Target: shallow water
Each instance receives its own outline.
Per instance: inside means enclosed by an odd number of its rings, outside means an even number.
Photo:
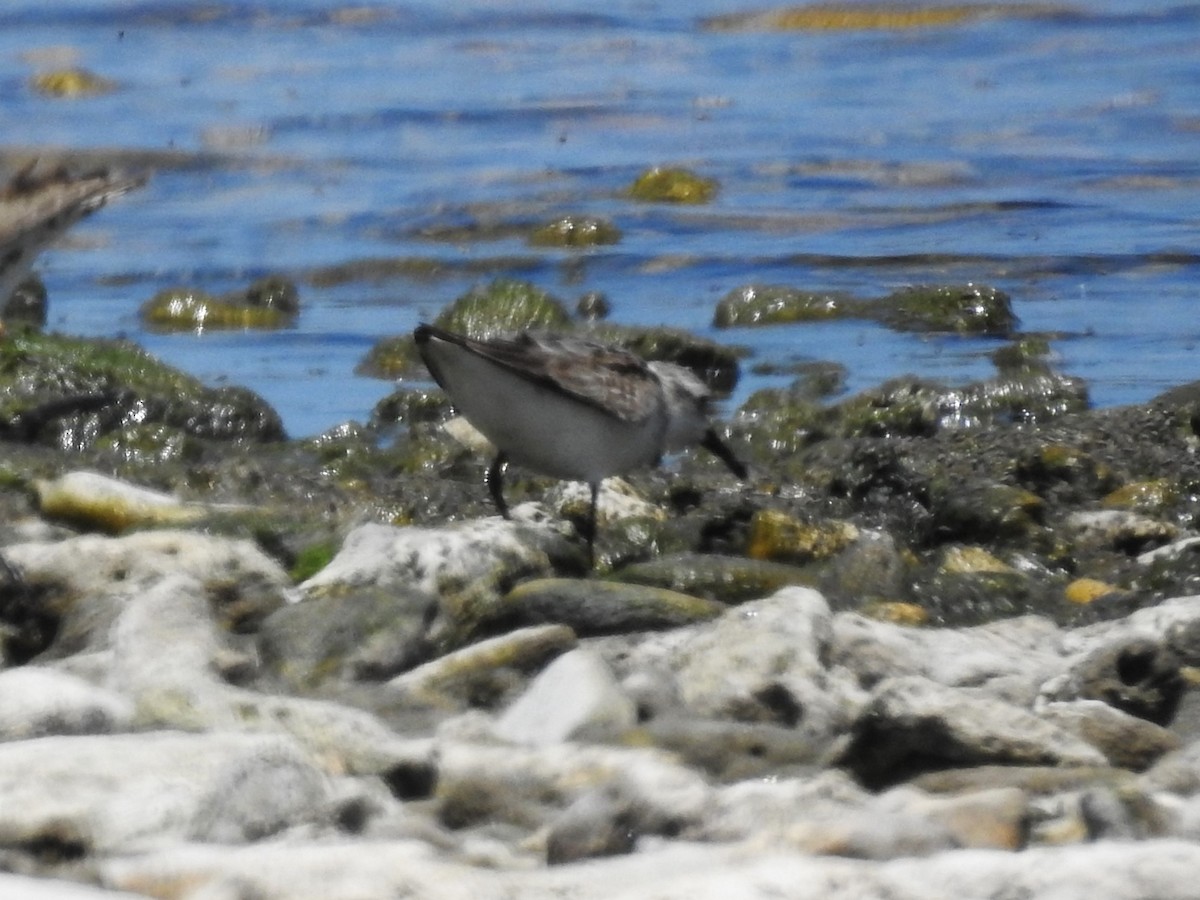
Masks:
[[[208,381],[249,385],[278,407],[292,435],[314,434],[346,419],[363,419],[392,385],[352,374],[376,339],[408,330],[474,284],[502,275],[530,279],[568,302],[594,289],[607,295],[618,323],[667,323],[753,349],[752,363],[836,360],[848,368],[848,391],[909,371],[956,383],[990,375],[989,340],[897,334],[867,321],[719,331],[711,326],[714,305],[727,291],[756,281],[875,297],[909,283],[977,281],[1010,291],[1024,331],[1053,333],[1057,366],[1088,381],[1097,406],[1139,401],[1200,374],[1193,349],[1200,333],[1200,5],[1118,2],[1053,7],[989,5],[988,16],[931,27],[791,31],[707,29],[707,17],[762,9],[753,3],[547,2],[386,3],[338,6],[307,0],[253,3],[8,2],[0,12],[0,148],[116,148],[167,153],[148,187],[102,211],[41,261],[55,329],[92,335],[124,334]],[[278,270],[300,281],[303,312],[295,328],[275,333],[153,334],[141,329],[136,308],[160,289],[184,284],[220,292]],[[635,204],[621,194],[641,170],[653,164],[685,165],[721,183],[717,200],[701,208]],[[530,248],[521,231],[564,212],[608,217],[624,234],[618,245],[580,252]],[[114,94],[86,99],[48,99],[30,88],[32,74],[77,64],[120,84]],[[325,267],[404,257],[441,262],[437,277],[317,278]],[[746,374],[731,403],[780,377]]]

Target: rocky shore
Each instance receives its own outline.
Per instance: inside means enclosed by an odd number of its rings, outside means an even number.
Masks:
[[[206,387],[128,345],[11,328],[0,344],[0,896],[7,898],[609,898],[1162,898],[1198,896],[1200,824],[1200,384],[1182,386],[1140,407],[1090,410],[1084,384],[1052,370],[1042,342],[1008,333],[996,293],[940,289],[934,299],[985,310],[988,334],[999,328],[995,379],[954,389],[910,378],[838,400],[839,372],[815,365],[730,412],[723,435],[752,465],[746,484],[700,453],[604,486],[596,572],[587,572],[578,526],[586,516],[587,491],[514,471],[512,522],[493,517],[480,478],[485,457],[463,440],[445,398],[421,381],[402,338],[371,362],[409,379],[362,424],[349,423],[311,440],[288,440],[275,412],[247,390]],[[675,333],[577,325],[728,384],[740,364],[735,351]],[[761,315],[761,290],[722,301],[730,324]],[[911,292],[852,314],[915,317]],[[478,296],[447,313],[477,316]]]

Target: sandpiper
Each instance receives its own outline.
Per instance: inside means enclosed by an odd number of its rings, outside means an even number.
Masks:
[[[414,332],[415,342],[432,376],[448,394],[460,413],[498,449],[484,479],[501,516],[508,517],[502,482],[504,469],[509,461],[545,475],[588,483],[591,493],[587,538],[589,557],[593,562],[597,496],[600,483],[607,477],[658,464],[664,455],[697,443],[717,455],[739,479],[746,479],[747,469],[716,434],[709,420],[710,391],[690,370],[674,364],[646,361],[628,351],[573,337],[521,334],[512,339],[477,340],[421,323]]]
[[[16,287],[27,277],[38,254],[79,220],[102,207],[110,200],[144,184],[143,176],[128,177],[105,170],[73,177],[63,166],[38,174],[35,160],[20,170],[0,192],[0,307],[7,302]]]

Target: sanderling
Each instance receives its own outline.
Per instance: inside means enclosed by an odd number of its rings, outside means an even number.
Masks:
[[[140,176],[130,177],[104,171],[74,177],[61,167],[42,173],[35,172],[35,161],[18,172],[0,192],[0,306],[7,302],[16,287],[27,277],[38,254],[79,220],[105,205],[108,201],[143,184],[146,178]]]
[[[709,420],[710,391],[690,370],[671,363],[648,362],[625,350],[571,337],[537,336],[525,333],[511,339],[476,340],[421,323],[414,332],[415,342],[432,376],[447,393],[461,414],[496,447],[497,453],[484,478],[501,516],[509,517],[503,494],[503,470],[509,461],[545,475],[588,483],[592,493],[587,536],[589,557],[593,562],[597,496],[600,483],[607,477],[658,464],[664,455],[698,443],[716,455],[742,480],[748,475],[745,467],[717,435]]]

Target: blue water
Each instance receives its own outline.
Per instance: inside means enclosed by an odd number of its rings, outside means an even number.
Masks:
[[[588,290],[606,293],[618,323],[674,325],[752,349],[752,362],[838,361],[847,367],[851,391],[909,372],[957,383],[990,375],[988,340],[898,334],[863,321],[716,332],[712,307],[727,291],[755,281],[876,297],[910,283],[978,281],[1008,290],[1025,331],[1053,333],[1057,366],[1088,381],[1097,406],[1139,401],[1200,374],[1195,348],[1200,332],[1200,7],[1122,0],[1057,7],[1053,14],[1006,13],[935,29],[783,32],[706,30],[705,17],[763,8],[749,2],[433,2],[334,5],[314,0],[224,2],[8,1],[0,11],[0,150],[57,147],[176,151],[145,189],[102,211],[41,260],[56,329],[90,335],[126,335],[207,381],[248,385],[278,407],[292,435],[314,434],[346,419],[362,419],[392,385],[354,376],[353,368],[377,338],[406,331],[472,285],[502,273],[534,281],[570,303]],[[136,308],[159,289],[185,284],[222,292],[267,272],[289,273],[301,283],[302,315],[295,328],[275,333],[152,334],[141,329]],[[713,204],[686,208],[634,204],[620,192],[652,164],[685,165],[721,183]],[[530,248],[511,231],[565,213],[608,216],[624,233],[620,244],[581,253]],[[307,280],[323,266],[397,257],[442,260],[444,277],[361,280],[323,288]],[[70,100],[43,97],[29,87],[30,76],[66,60],[119,83],[109,96]],[[776,379],[746,375],[731,402]],[[438,238],[470,224],[500,230],[477,237]]]

